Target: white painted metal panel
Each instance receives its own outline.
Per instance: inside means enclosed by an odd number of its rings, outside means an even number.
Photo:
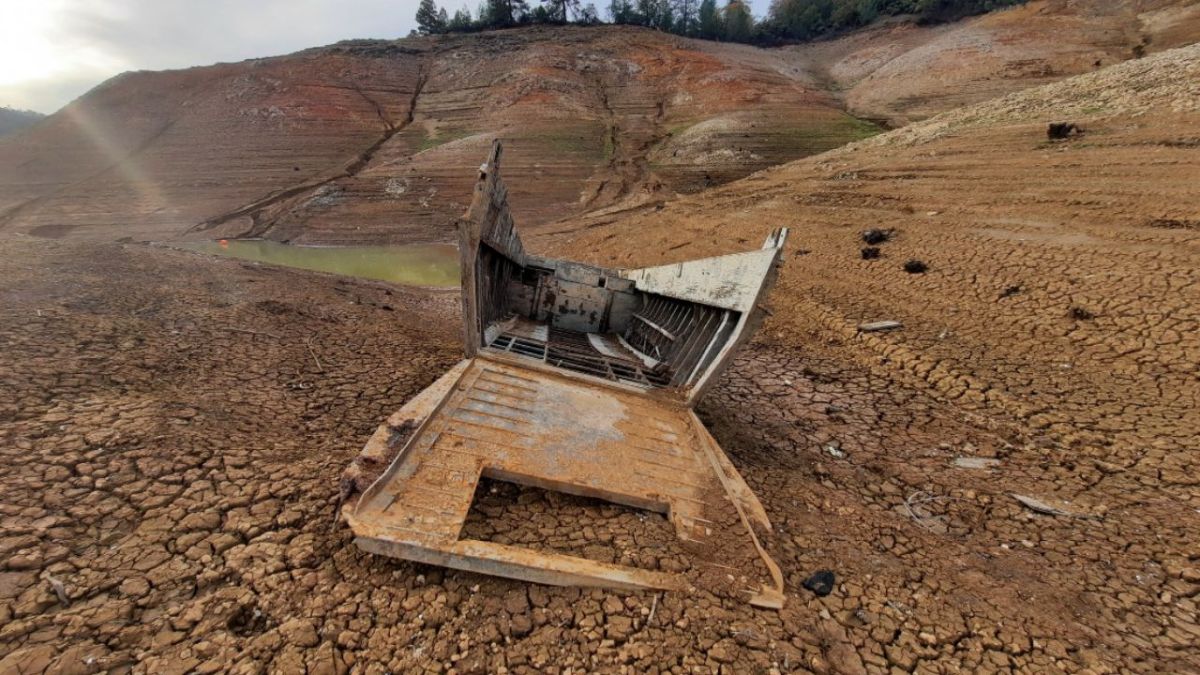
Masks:
[[[641,269],[622,270],[621,275],[635,282],[637,290],[741,312],[746,312],[752,308],[767,274],[776,260],[777,252],[774,248],[758,250]]]

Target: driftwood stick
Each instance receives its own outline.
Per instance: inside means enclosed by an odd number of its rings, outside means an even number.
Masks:
[[[306,340],[305,344],[309,351],[320,372],[325,372],[325,371],[311,344],[311,340]]]

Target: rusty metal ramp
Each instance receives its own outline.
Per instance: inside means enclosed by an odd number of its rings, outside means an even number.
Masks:
[[[760,249],[642,269],[617,270],[527,254],[513,222],[500,172],[501,147],[497,142],[480,170],[471,208],[459,225],[465,359],[381,425],[342,478],[343,513],[362,548],[384,555],[535,582],[625,588],[683,589],[693,585],[740,595],[761,606],[780,607],[783,601],[782,575],[758,540],[771,527],[764,509],[692,411],[695,404],[768,312],[762,304],[781,262],[787,229],[772,230]],[[690,564],[682,574],[619,566],[545,550],[533,550],[461,536],[479,483],[485,477],[612,502],[665,514]]]
[[[404,448],[346,515],[360,547],[371,552],[460,569],[556,585],[578,585],[633,589],[680,589],[698,583],[744,593],[755,604],[774,607],[782,605],[782,583],[777,567],[759,547],[754,528],[770,529],[762,507],[689,408],[677,404],[479,356],[450,371],[436,387],[447,393],[432,409],[418,401],[384,425],[372,440],[384,454],[389,443],[404,442]],[[459,537],[479,481],[483,476],[607,501],[666,514],[702,573],[690,578]]]

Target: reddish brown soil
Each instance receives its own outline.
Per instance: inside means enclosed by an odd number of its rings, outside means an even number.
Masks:
[[[352,41],[292,55],[178,71],[127,74],[111,80],[27,132],[0,140],[0,230],[93,239],[258,236],[311,243],[446,241],[452,237],[452,225],[469,201],[476,167],[495,137],[508,140],[506,171],[525,206],[518,214],[527,227],[626,201],[660,200],[676,191],[693,191],[863,137],[875,129],[845,114],[837,100],[778,52],[678,38],[654,31],[626,27],[570,28],[534,28],[394,41]]]
[[[3,570],[0,574],[0,672],[186,671],[363,672],[701,671],[864,672],[937,668],[968,670],[1194,670],[1195,598],[1200,586],[1191,534],[1199,526],[1189,453],[1170,434],[1187,423],[1160,401],[1129,404],[1127,421],[1143,442],[1105,429],[1084,411],[1097,400],[1084,379],[1075,393],[1054,392],[1054,369],[1031,366],[1020,371],[1066,418],[1050,427],[955,396],[905,367],[918,361],[877,356],[927,328],[907,314],[908,328],[875,341],[853,337],[834,316],[794,305],[796,283],[824,252],[791,260],[773,320],[704,404],[701,413],[767,507],[777,530],[765,542],[786,573],[789,605],[779,613],[698,592],[657,596],[541,587],[384,559],[357,551],[343,528],[331,528],[337,476],[378,422],[457,359],[455,299],[145,247],[11,239],[1,240],[0,372],[8,396],[0,409]],[[632,513],[566,497],[500,493],[477,503],[471,531],[649,566],[687,565],[672,545],[654,546],[663,531]],[[1066,499],[1078,518],[1032,514],[1007,493]],[[834,593],[820,600],[801,588],[802,580],[823,567],[838,574]],[[985,314],[965,310],[954,344],[970,345]],[[855,229],[839,227],[828,255],[855,253]],[[954,468],[960,454],[1001,459],[991,471]],[[944,261],[935,257],[927,279],[941,278]],[[1137,385],[1133,372],[1113,384]],[[1071,431],[1098,441],[1071,441]]]
[[[865,609],[871,619],[858,626],[846,614],[833,616],[861,659],[883,665],[879,655],[906,669],[926,658],[951,669],[1022,666],[1035,672],[1086,666],[1161,672],[1195,671],[1200,568],[1194,533],[1200,522],[1197,365],[1200,361],[1200,143],[1199,48],[1194,46],[948,114],[820,157],[788,165],[624,221],[581,223],[576,230],[537,241],[533,246],[617,266],[637,266],[752,247],[775,226],[792,227],[789,255],[758,344],[705,405],[707,418],[780,527],[773,551],[785,560],[792,589],[815,567],[830,567],[855,579],[839,593],[844,611]],[[860,233],[869,228],[896,228],[878,260],[862,260]],[[1046,142],[1046,120],[1078,120],[1085,135],[1065,142]],[[1048,500],[1074,514],[1055,517],[1030,511],[1013,494]],[[882,622],[873,602],[925,607]],[[859,334],[860,322],[901,320],[898,332]],[[1021,647],[991,643],[992,628],[1020,634]],[[991,469],[959,468],[959,456],[999,459]],[[903,264],[915,258],[928,264],[925,274],[907,274]],[[913,575],[897,591],[887,575]]]
[[[266,672],[996,672],[1196,672],[1200,578],[1197,424],[1200,309],[1200,47],[1193,46],[947,115],[621,220],[612,215],[560,224],[563,232],[530,239],[532,250],[633,265],[755,247],[772,226],[794,228],[771,319],[700,408],[707,424],[765,505],[776,529],[764,542],[787,578],[788,605],[779,613],[697,591],[662,595],[548,588],[399,562],[359,552],[332,517],[339,473],[379,422],[458,359],[457,298],[139,246],[0,237],[0,616],[0,672]],[[549,544],[571,550],[590,526],[599,539],[653,543],[659,531],[627,513],[516,495]],[[862,260],[860,232],[870,227],[897,228],[878,260]],[[1046,121],[1080,122],[1084,136],[1056,144],[1045,141]],[[800,586],[820,568],[837,573],[834,592],[820,599]],[[525,538],[506,502],[478,504]],[[858,322],[900,319],[902,330],[858,335]],[[1053,516],[1024,506],[1013,494],[1037,498],[1067,512]],[[959,457],[999,459],[991,468],[962,468]],[[901,270],[911,257],[929,264],[924,275]]]
[[[906,122],[1200,39],[1200,9],[1185,0],[1036,0],[1018,8],[932,28],[894,21],[837,39],[796,47],[769,49],[684,39],[632,27],[543,27],[393,41],[351,41],[290,55],[176,71],[128,73],[113,79],[25,132],[0,138],[0,231],[101,240],[255,236],[307,243],[403,243],[451,240],[453,223],[470,199],[472,172],[494,138],[504,138],[517,215],[527,230],[592,210],[626,213],[844,144],[878,130],[860,118]]]
[[[948,458],[969,444],[983,454],[1009,451],[997,434],[914,388],[899,388],[820,345],[803,351],[768,344],[752,347],[705,406],[704,413],[770,511],[778,530],[767,542],[788,577],[789,606],[780,613],[701,593],[654,595],[546,588],[388,560],[358,552],[343,528],[331,528],[337,474],[381,419],[457,359],[453,296],[419,296],[369,285],[138,246],[6,239],[0,275],[5,281],[0,369],[8,396],[0,413],[4,454],[0,672],[91,672],[132,667],[148,672],[234,671],[437,671],[677,669],[841,669],[930,659],[970,664],[1115,662],[1121,654],[1073,623],[1104,604],[1045,576],[1043,546],[1079,532],[1104,532],[1108,521],[1045,523],[994,492],[992,477],[945,469]],[[632,548],[663,534],[632,514],[564,507],[553,499],[524,503],[548,545],[589,531],[631,548],[621,556],[646,565],[683,565],[669,545],[657,552]],[[895,509],[908,491],[918,489],[967,501],[947,504],[922,526]],[[822,566],[837,570],[839,589],[820,601],[799,588],[803,578]],[[1169,560],[1152,582],[1188,603],[1186,582],[1168,577]],[[819,442],[839,437],[850,458],[841,463],[822,454]],[[955,478],[950,485],[928,478],[926,470]]]

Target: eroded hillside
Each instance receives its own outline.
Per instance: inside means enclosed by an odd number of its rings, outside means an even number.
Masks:
[[[505,138],[514,209],[529,229],[589,211],[605,220],[850,142],[877,131],[864,117],[897,124],[1194,40],[1200,35],[1200,4],[1174,1],[1039,0],[1021,7],[934,28],[893,22],[830,41],[776,50],[692,40],[632,27],[543,27],[392,41],[352,41],[284,56],[177,71],[128,73],[105,83],[28,132],[0,139],[0,230],[98,239],[256,236],[305,243],[342,244],[447,240],[470,195],[471,171],[494,137]]]
[[[1086,2],[1047,0],[1027,4],[945,25],[925,26],[893,21],[834,40],[823,41],[789,48],[801,62],[828,82],[831,88],[843,93],[847,107],[852,113],[898,126],[960,106],[976,103],[1018,90],[1097,70],[1111,64],[1200,41],[1200,3],[1165,0],[1097,0]]]
[[[351,42],[282,57],[171,72],[127,74],[96,89],[35,130],[0,145],[0,220],[5,227],[49,234],[170,237],[190,232],[202,236],[263,236],[283,240],[334,243],[447,239],[450,225],[469,201],[472,167],[495,136],[509,139],[509,166],[524,222],[532,225],[590,209],[705,188],[780,162],[828,149],[873,132],[872,126],[849,116],[802,71],[770,51],[686,40],[634,28],[535,29],[385,42]]]
[[[709,413],[743,444],[736,460],[759,466],[791,465],[819,486],[806,493],[772,477],[754,486],[775,513],[795,508],[838,532],[798,537],[796,547],[818,546],[855,576],[904,574],[924,580],[901,593],[865,591],[855,598],[869,613],[892,614],[891,602],[909,608],[894,615],[902,631],[878,633],[847,615],[839,628],[853,634],[849,673],[861,662],[904,666],[927,659],[964,668],[1028,666],[1034,670],[1117,664],[1161,673],[1195,670],[1197,579],[1192,532],[1200,525],[1200,491],[1195,414],[1200,405],[1196,368],[1200,355],[1200,45],[1192,45],[952,112],[816,157],[795,162],[625,220],[577,223],[565,233],[530,242],[534,251],[579,256],[601,264],[634,267],[744,249],[781,225],[794,232],[762,338]],[[940,419],[903,392],[922,391],[1005,440],[986,448],[952,430],[929,433]],[[1031,650],[991,647],[980,625],[1021,625]],[[1066,141],[1047,141],[1047,121],[1074,120],[1085,132]],[[1012,495],[1033,496],[1063,507],[1058,515],[1032,512]],[[868,260],[861,232],[883,229],[889,237]],[[1040,645],[1069,644],[1066,664],[1047,659]],[[861,333],[860,324],[896,320],[903,328],[889,332]],[[923,603],[922,595],[969,595],[970,602]],[[857,394],[883,390],[881,402],[863,407]],[[925,263],[925,273],[905,272],[910,259]],[[887,404],[902,399],[906,414],[895,416]],[[911,537],[913,523],[928,531]]]

